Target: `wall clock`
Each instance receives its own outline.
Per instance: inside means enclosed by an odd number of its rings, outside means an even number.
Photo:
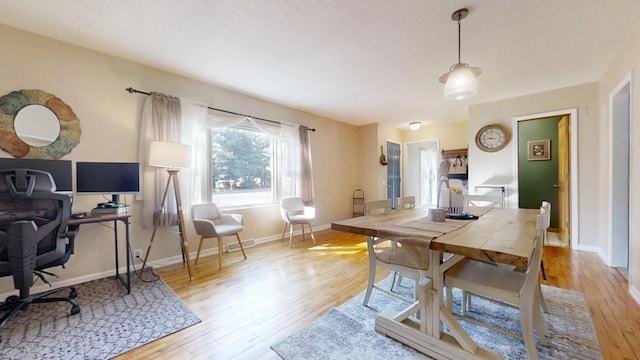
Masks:
[[[505,126],[498,124],[491,124],[483,127],[477,132],[475,140],[477,147],[482,150],[488,152],[495,152],[504,148],[510,142],[510,131]]]

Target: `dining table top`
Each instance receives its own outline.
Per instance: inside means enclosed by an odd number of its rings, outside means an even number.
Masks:
[[[477,210],[470,208],[464,210],[470,213],[479,212],[480,216],[475,220],[456,220],[446,219],[445,223],[465,221],[464,225],[454,230],[432,238],[428,243],[429,249],[438,251],[456,254],[482,261],[511,265],[519,268],[526,269],[532,254],[536,233],[536,221],[539,209],[484,208]],[[417,207],[410,209],[401,209],[382,214],[370,215],[332,222],[331,229],[369,236],[377,237],[379,230],[394,227],[398,229],[404,224],[414,221],[428,222],[429,207]],[[413,228],[412,233],[416,234]]]

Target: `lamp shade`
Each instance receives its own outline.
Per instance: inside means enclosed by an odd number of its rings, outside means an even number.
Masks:
[[[457,64],[463,66],[455,66],[449,73],[445,74],[446,78],[446,83],[444,89],[444,97],[449,100],[462,100],[474,96],[478,90],[478,84],[476,78],[482,71],[479,69],[466,66],[466,64]]]
[[[155,167],[178,168],[188,168],[190,165],[190,153],[191,147],[188,145],[170,142],[156,141],[152,141],[150,145],[149,156],[149,165]]]

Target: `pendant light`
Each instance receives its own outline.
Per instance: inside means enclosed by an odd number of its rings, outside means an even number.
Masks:
[[[476,78],[483,72],[480,68],[472,67],[465,63],[461,63],[460,58],[460,39],[461,30],[460,21],[468,15],[468,9],[464,8],[456,11],[451,15],[452,20],[457,21],[458,25],[458,63],[451,66],[450,70],[439,78],[439,81],[445,85],[444,90],[444,97],[449,100],[462,100],[473,96],[477,93],[478,85]]]

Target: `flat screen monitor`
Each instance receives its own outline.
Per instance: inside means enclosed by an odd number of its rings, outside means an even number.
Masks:
[[[140,191],[139,168],[139,163],[135,162],[76,162],[76,193],[112,194],[112,201],[118,203],[119,201],[119,194],[128,193],[137,193]]]
[[[55,160],[33,159],[0,158],[0,170],[17,169],[31,169],[44,171],[51,174],[56,186],[57,192],[72,192],[72,162],[69,160]]]

